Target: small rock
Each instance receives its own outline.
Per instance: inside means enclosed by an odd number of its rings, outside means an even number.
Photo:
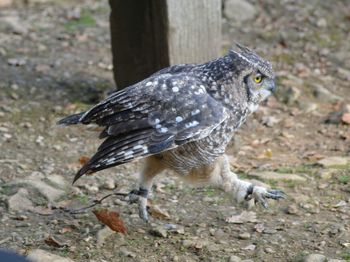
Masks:
[[[296,205],[292,204],[289,206],[288,207],[286,211],[287,214],[291,214],[294,215],[299,213],[299,211]]]
[[[239,238],[244,240],[249,239],[251,238],[251,234],[247,232],[246,232],[239,234]]]
[[[14,0],[0,0],[0,7],[7,7],[12,5],[13,1]]]
[[[240,257],[233,255],[231,257],[230,255],[229,262],[241,262],[242,261]]]
[[[324,255],[318,254],[311,254],[309,255],[304,258],[304,262],[324,262],[326,261],[326,257]]]
[[[341,117],[342,122],[345,124],[346,124],[350,125],[350,113],[344,113]]]
[[[4,17],[1,19],[1,23],[5,24],[6,26],[12,33],[21,35],[25,35],[28,33],[28,29],[22,21],[24,21],[15,16],[6,16],[8,17]]]
[[[276,252],[272,249],[273,248],[267,247],[264,249],[266,253],[272,254]]]
[[[254,18],[256,14],[256,10],[254,6],[248,2],[243,0],[226,0],[224,3],[224,16],[231,20],[238,22],[244,22],[248,20],[250,20]]]
[[[8,61],[7,61],[10,66],[22,66],[26,64],[26,60],[23,58],[9,58]]]
[[[62,247],[68,246],[68,243],[54,236],[50,235],[43,241],[47,244],[47,245],[59,248]]]
[[[121,248],[120,249],[120,254],[126,257],[135,258],[136,256],[136,254],[135,253],[130,251],[123,247]]]
[[[167,237],[167,233],[166,229],[160,226],[158,226],[154,228],[149,231],[150,234],[155,236],[160,237],[166,238]]]
[[[337,172],[337,170],[335,169],[325,169],[323,170],[322,170],[318,173],[317,174],[318,177],[323,180],[328,180],[332,178]]]
[[[343,166],[348,164],[350,159],[345,157],[340,157],[334,156],[332,157],[328,157],[318,161],[317,164],[323,167],[328,168],[326,167],[339,166]]]
[[[174,233],[183,235],[184,233],[185,235],[185,231],[183,226],[172,224],[165,224],[164,226],[166,230],[167,230]]]
[[[9,210],[16,211],[32,210],[34,208],[33,204],[29,199],[29,195],[28,191],[24,188],[20,188],[17,193],[12,196],[8,198],[7,203],[8,201],[8,206]]]
[[[324,102],[331,102],[331,103],[343,100],[342,98],[334,94],[333,94],[328,90],[324,87],[320,85],[315,85],[317,86],[314,86],[313,94],[319,101]]]
[[[226,219],[226,222],[231,223],[237,224],[241,224],[249,222],[253,223],[257,222],[256,213],[252,211],[243,211],[242,213],[238,215],[234,215]]]
[[[59,256],[48,252],[40,249],[36,249],[31,251],[30,250],[28,257],[27,255],[27,259],[33,262],[48,262],[46,261],[55,262],[74,262],[72,259],[64,257]]]
[[[333,206],[337,208],[346,206],[347,205],[346,201],[342,200],[340,201],[336,204]]]
[[[106,179],[103,185],[103,188],[108,190],[112,190],[115,189],[115,182],[113,178],[110,177]]]
[[[262,119],[262,124],[268,127],[272,127],[276,124],[280,122],[280,119],[275,118],[277,117],[271,116],[264,116]]]
[[[66,194],[65,190],[49,185],[45,182],[42,180],[45,180],[45,175],[40,172],[33,172],[30,176],[25,179],[20,179],[10,183],[14,185],[19,184],[26,184],[34,188],[40,193],[48,200],[51,202],[53,202],[62,196]]]
[[[251,244],[247,246],[242,248],[242,250],[254,251],[256,249],[256,245],[252,244]]]
[[[265,171],[263,172],[254,172],[248,173],[248,176],[257,178],[265,180],[273,180],[286,181],[303,182],[307,181],[307,179],[299,175],[295,174],[285,174],[269,171]]]
[[[310,102],[306,101],[308,102],[301,102],[299,103],[300,109],[301,109],[306,113],[310,113],[316,111],[318,109],[318,105],[315,103]]]
[[[116,233],[107,226],[97,232],[97,246],[100,247],[104,245],[106,239],[110,236]]]
[[[318,27],[322,28],[327,27],[327,22],[325,18],[322,18],[318,19],[318,20],[316,24]]]

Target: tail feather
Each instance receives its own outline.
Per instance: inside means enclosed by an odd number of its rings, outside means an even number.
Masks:
[[[63,126],[77,124],[80,122],[80,118],[84,115],[85,112],[81,112],[81,113],[74,114],[69,116],[62,119],[57,122],[57,125]]]

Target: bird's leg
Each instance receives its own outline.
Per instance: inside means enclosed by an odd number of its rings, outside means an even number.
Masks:
[[[234,200],[239,203],[253,199],[254,199],[255,203],[260,203],[263,207],[268,208],[267,200],[268,198],[276,200],[283,198],[285,198],[283,191],[279,190],[270,190],[264,187],[258,186],[246,181],[239,179],[237,175],[230,170],[230,165],[227,157],[225,154],[219,161],[220,168],[219,175],[216,175],[216,183],[226,192],[230,192],[233,196]]]
[[[148,157],[145,161],[144,167],[140,175],[139,186],[139,190],[132,190],[129,194],[129,202],[134,203],[138,202],[139,208],[139,214],[140,218],[146,222],[148,222],[147,201],[149,192],[151,189],[154,177],[161,172],[164,168],[156,157]]]

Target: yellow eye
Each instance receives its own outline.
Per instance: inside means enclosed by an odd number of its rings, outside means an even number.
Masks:
[[[257,83],[261,83],[263,78],[262,77],[261,75],[257,75],[254,77],[254,81]]]

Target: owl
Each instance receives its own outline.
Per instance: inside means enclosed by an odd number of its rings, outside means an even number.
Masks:
[[[144,163],[139,180],[139,189],[131,191],[129,199],[139,204],[139,215],[144,221],[148,221],[147,200],[154,177],[167,168],[176,172],[170,172],[189,182],[215,186],[222,189],[229,194],[239,203],[253,199],[267,208],[267,198],[276,200],[285,197],[281,190],[269,190],[238,178],[236,174],[230,170],[230,165],[225,150],[235,132],[245,121],[248,116],[258,109],[259,103],[266,99],[275,88],[275,76],[270,63],[245,46],[237,45],[236,51],[232,49],[224,56],[202,64],[180,64],[163,69],[140,82],[114,93],[87,111],[69,116],[59,121],[59,125],[86,124],[93,123],[103,127],[100,137],[103,141],[92,158],[76,174],[74,182],[83,175],[93,173],[111,167],[127,163],[136,159],[144,158]]]

